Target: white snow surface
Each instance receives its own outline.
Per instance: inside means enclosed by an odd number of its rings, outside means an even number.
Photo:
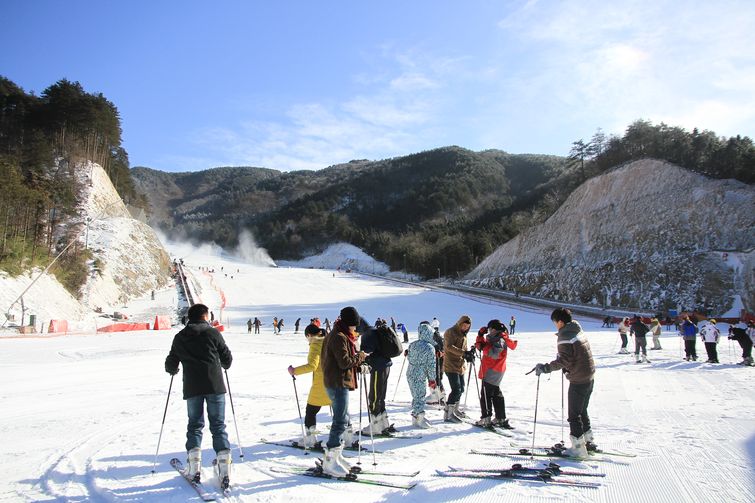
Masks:
[[[559,460],[563,466],[607,473],[606,478],[578,478],[604,484],[596,490],[511,481],[495,481],[438,477],[434,471],[450,466],[503,468],[517,461],[532,467],[548,458],[498,458],[469,454],[469,448],[512,450],[511,444],[531,446],[538,378],[525,374],[535,363],[553,360],[557,348],[548,312],[517,305],[478,301],[449,294],[330,270],[258,267],[214,254],[171,252],[183,257],[204,302],[219,314],[221,291],[228,303],[221,317],[229,324],[224,336],[235,358],[228,372],[235,412],[226,404],[227,429],[234,451],[231,494],[222,501],[331,501],[344,496],[353,501],[481,501],[710,502],[752,502],[755,485],[755,395],[752,391],[753,369],[735,365],[740,352],[725,339],[719,346],[721,365],[681,361],[678,338],[664,331],[661,351],[649,351],[650,364],[635,364],[631,356],[617,355],[617,333],[592,320],[582,319],[598,368],[590,410],[596,441],[602,448],[636,453],[638,457],[576,462]],[[38,338],[0,338],[0,376],[3,413],[0,419],[1,470],[0,501],[128,501],[173,502],[198,501],[196,494],[167,464],[171,457],[184,458],[186,415],[179,372],[168,395],[170,379],[163,367],[175,330]],[[441,410],[427,409],[433,430],[422,431],[422,439],[376,439],[376,470],[422,470],[414,479],[382,476],[402,482],[417,480],[417,486],[409,491],[275,473],[270,468],[281,464],[311,466],[317,454],[261,443],[260,438],[282,441],[299,437],[301,430],[292,381],[285,368],[305,363],[308,346],[302,334],[293,334],[294,319],[302,317],[302,328],[312,316],[333,320],[343,306],[354,305],[368,321],[379,316],[406,323],[414,340],[419,321],[437,316],[444,330],[465,313],[473,318],[473,332],[493,317],[505,321],[516,315],[518,348],[510,353],[502,386],[516,438],[508,439],[462,424],[443,424]],[[562,439],[561,376],[557,373],[540,377],[535,444],[549,445]],[[409,392],[399,357],[394,360],[387,396],[389,416],[399,430],[410,431]],[[170,308],[176,295],[165,289],[154,302],[146,298],[128,304],[134,314]],[[203,444],[203,479],[208,490],[218,492],[211,468],[211,433],[206,429]],[[311,380],[308,374],[296,379],[299,403],[304,407]],[[247,335],[245,322],[256,315],[264,321],[261,335]],[[351,420],[359,424],[360,391],[350,393]],[[273,315],[286,319],[284,334],[274,336],[270,325]],[[480,415],[473,383],[467,401],[471,417]],[[318,428],[326,434],[330,417],[326,407],[318,416]],[[167,399],[167,411],[158,456],[155,455]],[[361,455],[362,466],[372,469],[373,455]],[[199,266],[215,267],[215,275],[198,271]],[[239,458],[239,438],[245,457]]]

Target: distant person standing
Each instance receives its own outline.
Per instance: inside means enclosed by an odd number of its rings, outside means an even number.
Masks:
[[[686,314],[680,328],[681,337],[683,337],[685,350],[685,361],[697,361],[696,346],[696,336],[698,332],[698,328],[690,319]]]
[[[262,323],[259,319],[258,317],[255,317],[253,324],[254,326],[254,332],[255,334],[259,334],[260,332],[260,327]]]
[[[739,365],[753,366],[752,352],[753,342],[753,337],[755,337],[755,328],[752,322],[745,324],[743,320],[729,328],[729,332],[728,339],[737,341],[742,349],[742,361],[737,364]]]
[[[708,323],[700,329],[700,335],[705,347],[708,358],[707,363],[718,363],[717,344],[719,343],[720,335],[720,330],[717,328],[715,319],[710,319]]]
[[[514,335],[515,334],[516,322],[515,316],[512,315],[510,321],[509,330],[510,328],[510,335]]]
[[[647,345],[646,336],[650,329],[642,320],[639,315],[635,315],[634,320],[630,327],[630,334],[634,335],[635,339],[635,357],[637,363],[648,362],[647,357]]]
[[[278,334],[278,318],[276,317],[275,316],[272,323],[274,335],[275,334]]]
[[[650,329],[652,336],[653,346],[650,350],[661,350],[662,348],[660,344],[661,326],[660,321],[655,317],[651,319]]]
[[[297,318],[297,320],[295,322],[295,333],[298,333],[300,325],[301,319],[302,318]]]
[[[397,328],[396,323],[393,317],[391,317],[391,327],[395,333],[396,331],[397,333]]]
[[[618,353],[621,354],[627,354],[630,352],[627,350],[628,340],[628,335],[630,328],[629,318],[625,317],[621,321],[618,326],[618,330],[621,340],[621,347]]]
[[[440,324],[439,320],[435,317],[433,317],[431,324],[431,328],[433,328],[433,330],[439,330],[440,328]]]
[[[404,343],[408,343],[409,341],[408,336],[408,332],[404,324],[403,323],[399,323],[398,322],[397,327],[401,332],[403,337],[403,341]]]
[[[278,322],[278,333],[279,335],[282,331],[284,326],[284,319],[282,318],[280,318]]]
[[[330,333],[331,331],[331,323],[327,317],[325,320],[325,329],[327,333]],[[316,318],[318,325],[319,327],[319,318]]]
[[[248,329],[248,333],[252,333],[252,331],[253,323],[251,319],[248,319],[247,324]]]
[[[185,446],[188,454],[187,476],[199,483],[201,475],[201,446],[205,404],[221,479],[225,484],[230,474],[231,453],[225,423],[225,386],[222,371],[231,367],[232,355],[220,332],[208,323],[208,307],[201,304],[195,304],[188,309],[189,324],[174,337],[170,351],[165,361],[165,371],[174,376],[178,373],[180,363],[183,369],[183,397],[187,404],[188,420]]]

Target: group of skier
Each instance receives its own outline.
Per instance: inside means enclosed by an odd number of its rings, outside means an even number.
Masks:
[[[361,432],[365,435],[386,435],[395,430],[388,420],[385,404],[388,378],[397,343],[401,355],[401,345],[394,331],[381,319],[376,326],[369,325],[353,306],[343,307],[330,332],[313,322],[303,330],[309,346],[307,364],[287,368],[292,378],[307,373],[314,374],[305,410],[303,445],[308,448],[317,446],[316,416],[323,406],[330,406],[332,413],[330,432],[323,448],[322,471],[330,476],[346,477],[352,469],[343,453],[344,446],[352,446],[354,434],[348,410],[349,392],[357,390],[360,378],[365,389],[369,375],[367,403],[369,422]],[[482,382],[480,397],[481,417],[476,426],[513,429],[506,416],[505,401],[500,386],[506,367],[507,352],[517,348],[517,341],[510,338],[508,327],[495,318],[478,330],[473,346],[469,347],[467,337],[473,321],[465,314],[443,334],[441,347],[438,320],[420,322],[418,329],[419,338],[406,349],[407,378],[412,396],[412,424],[419,428],[429,428],[425,414],[426,388],[437,389],[441,384],[440,368],[445,374],[451,389],[445,404],[444,421],[454,423],[465,421],[466,416],[459,406],[464,390],[464,379],[467,365],[475,366],[475,358],[481,358],[478,375]],[[218,479],[227,488],[230,475],[230,447],[225,425],[225,386],[222,373],[232,365],[231,353],[221,334],[208,323],[208,308],[198,303],[189,309],[189,324],[175,336],[164,369],[173,376],[178,372],[178,363],[183,366],[183,395],[187,402],[188,416],[186,449],[188,454],[187,477],[199,482],[201,470],[201,445],[205,403],[217,459],[214,463]],[[564,454],[579,457],[587,457],[587,450],[594,447],[587,408],[593,387],[594,364],[589,345],[579,324],[572,320],[569,309],[556,309],[551,317],[558,331],[558,357],[551,362],[534,365],[536,375],[562,369],[569,380],[569,417],[572,445]]]

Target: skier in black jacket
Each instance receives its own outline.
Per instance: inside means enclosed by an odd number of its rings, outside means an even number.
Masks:
[[[172,375],[178,374],[179,362],[183,368],[183,398],[187,401],[188,419],[186,449],[188,453],[188,475],[198,481],[200,480],[202,431],[204,426],[204,404],[207,403],[207,414],[213,439],[213,447],[217,455],[219,475],[221,480],[229,476],[231,456],[225,421],[225,387],[222,370],[231,367],[232,355],[219,331],[208,324],[209,310],[206,305],[196,304],[189,308],[188,314],[189,322],[174,338],[171,349],[165,361],[165,371]]]
[[[635,336],[635,354],[636,362],[639,363],[643,362],[647,363],[647,345],[646,336],[650,329],[642,320],[639,315],[635,315],[634,319],[630,327],[630,334]],[[642,354],[640,357],[640,351]]]
[[[370,380],[369,384],[368,407],[370,422],[362,431],[362,435],[378,435],[384,433],[392,433],[397,431],[389,421],[385,405],[385,399],[387,391],[387,384],[392,364],[391,358],[381,354],[378,340],[380,336],[376,327],[370,326],[364,318],[360,318],[358,329],[359,333],[362,334],[360,346],[361,350],[368,354],[366,361],[370,368]],[[378,326],[387,326],[381,319]]]

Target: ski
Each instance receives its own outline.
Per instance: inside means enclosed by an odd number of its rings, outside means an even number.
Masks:
[[[594,450],[588,450],[588,454],[600,454],[609,456],[628,457],[637,457],[637,455],[635,454],[619,451],[606,451],[598,448]],[[565,447],[562,443],[557,443],[552,446],[536,446],[535,450],[554,451],[559,451],[564,449]]]
[[[350,470],[352,474],[359,475],[374,475],[389,476],[406,477],[410,478],[414,477],[420,473],[420,471],[409,472],[387,471],[374,470],[366,469],[368,470],[363,469],[359,466],[352,466]],[[316,463],[318,467],[322,467],[322,459],[317,459]]]
[[[200,482],[196,482],[185,473],[183,463],[177,458],[173,458],[169,461],[171,465],[182,477],[197,493],[203,501],[216,501],[216,497],[206,491]]]
[[[590,457],[586,458],[580,458],[568,456],[559,450],[554,451],[550,450],[545,450],[542,452],[534,452],[529,449],[523,448],[516,451],[505,452],[497,451],[482,451],[473,449],[469,452],[473,454],[501,457],[523,456],[546,457],[555,457],[577,461],[600,461],[601,458]]]
[[[496,473],[484,473],[464,471],[446,471],[436,470],[437,474],[444,477],[454,477],[484,479],[499,480],[515,480],[553,485],[559,485],[588,488],[597,488],[602,485],[599,483],[554,478],[552,474],[548,472],[543,472],[536,475],[532,475],[518,474],[512,471],[506,470]]]
[[[266,444],[299,449],[304,451],[305,447],[297,441],[292,440],[287,443],[269,441],[263,438],[261,441]],[[321,453],[324,453],[324,447],[321,442],[317,442],[314,447],[311,447],[305,450]],[[351,446],[344,447],[344,450],[348,451],[359,452],[358,441],[354,441]],[[372,450],[363,446],[361,448],[362,452],[372,452]],[[375,454],[382,454],[384,451],[375,450]]]
[[[468,469],[470,468],[449,467],[449,471],[457,471],[477,473],[492,473],[507,472],[532,473],[541,474],[539,473],[547,472],[554,476],[568,476],[605,477],[605,473],[592,472],[572,470],[563,470],[559,464],[550,462],[541,467],[526,467],[518,463],[513,464],[510,468],[496,469],[482,468]]]
[[[385,480],[361,478],[353,473],[345,477],[336,477],[326,474],[318,467],[310,468],[285,466],[287,467],[280,467],[272,466],[271,471],[279,473],[286,473],[306,476],[335,481],[360,483],[364,484],[381,486],[409,490],[413,488],[417,483],[415,482],[403,484]]]
[[[487,431],[498,435],[513,438],[514,434],[509,432],[509,431],[492,425],[488,427],[479,425],[474,422],[474,421],[466,419],[461,420],[465,423]]]
[[[385,438],[410,439],[422,439],[422,434],[417,434],[398,432],[390,432],[384,431],[384,432],[377,434],[372,433],[372,437],[384,439]],[[369,439],[370,435],[368,434],[362,433],[362,439]]]

